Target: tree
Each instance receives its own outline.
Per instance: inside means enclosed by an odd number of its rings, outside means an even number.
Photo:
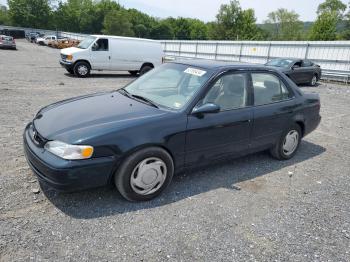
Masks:
[[[256,22],[255,13],[253,9],[246,9],[248,10],[243,10],[240,15],[240,34],[239,32],[240,39],[249,40],[263,40],[266,33],[260,28],[256,25]]]
[[[96,32],[95,26],[98,25],[100,26],[96,29],[102,29],[102,24],[104,17],[99,21],[98,18],[100,18],[97,13],[98,9],[91,0],[69,0],[65,2],[59,2],[58,9],[54,12],[53,19],[53,27],[54,27],[60,30],[76,32],[87,33],[91,33]]]
[[[204,40],[208,39],[208,29],[205,23],[197,19],[191,19],[190,22],[190,39],[195,40]]]
[[[104,19],[103,26],[104,29],[101,31],[105,34],[115,35],[122,36],[134,36],[134,33],[132,29],[132,23],[129,21],[127,13],[123,10],[118,11],[114,10],[113,10],[106,15]]]
[[[151,37],[154,39],[160,39],[165,40],[163,39],[169,40],[174,39],[174,33],[173,29],[169,23],[165,20],[159,22],[152,28],[151,33]]]
[[[134,31],[136,36],[139,37],[146,38],[150,37],[150,33],[152,29],[156,23],[156,20],[152,17],[135,9],[127,9],[128,17],[133,26],[132,27],[133,31]]]
[[[339,19],[341,19],[343,14],[346,9],[347,6],[341,1],[339,0],[326,0],[325,2],[321,3],[318,7],[317,14],[320,15],[327,12],[336,12],[338,16]]]
[[[337,26],[343,17],[343,14],[346,9],[346,5],[339,0],[327,0],[320,4],[317,11],[318,16],[316,21],[311,28],[309,36],[310,40],[321,40],[325,41],[337,39]]]
[[[26,27],[43,28],[47,28],[51,13],[51,9],[48,0],[8,0],[9,11],[9,15],[14,25]]]
[[[342,38],[348,40],[350,40],[350,10],[348,12],[345,17],[345,28],[346,28],[344,32],[343,33]],[[349,3],[349,9],[350,9],[350,1]]]
[[[7,7],[3,5],[0,5],[0,24],[4,25],[8,25],[10,24],[10,20]]]
[[[320,14],[310,30],[310,34],[309,39],[312,40],[326,41],[335,40],[337,37],[336,27],[339,20],[336,13],[334,12],[323,12],[325,13]]]
[[[271,24],[274,28],[272,35],[272,40],[300,40],[302,32],[302,23],[299,19],[299,15],[293,11],[289,11],[286,9],[281,8],[277,10],[268,14],[268,20],[264,23]]]
[[[238,0],[231,0],[229,4],[224,4],[220,6],[219,12],[216,17],[217,17],[216,23],[209,25],[210,29],[209,30],[211,35],[217,39],[228,40],[251,40],[255,39],[260,38],[259,35],[261,35],[261,30],[257,27],[255,15],[254,10],[250,9],[246,10],[242,10]],[[217,32],[213,34],[213,30]]]

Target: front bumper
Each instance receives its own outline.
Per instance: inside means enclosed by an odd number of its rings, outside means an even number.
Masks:
[[[59,62],[61,66],[68,70],[72,70],[74,66],[74,63],[61,60]]]
[[[107,157],[95,158],[84,160],[65,160],[54,155],[43,148],[36,145],[30,135],[31,124],[28,124],[23,134],[25,155],[29,165],[40,181],[57,190],[70,192],[96,187],[104,186],[108,184],[113,174],[115,165],[115,157]]]

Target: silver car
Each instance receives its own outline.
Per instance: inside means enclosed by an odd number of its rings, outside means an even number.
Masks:
[[[16,45],[15,41],[13,37],[4,35],[0,35],[0,48],[15,49],[16,51]]]

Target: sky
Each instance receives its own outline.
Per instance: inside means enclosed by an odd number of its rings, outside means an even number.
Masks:
[[[229,0],[119,0],[115,0],[127,8],[135,8],[148,14],[158,17],[163,18],[171,16],[175,17],[179,16],[186,17],[197,18],[206,22],[215,20],[215,17],[221,4],[229,3]],[[264,22],[267,18],[267,14],[279,8],[285,8],[289,10],[293,10],[299,14],[302,21],[313,21],[316,17],[317,6],[325,0],[239,0],[243,9],[252,8],[255,10],[255,14],[257,18],[258,23]],[[5,4],[8,0],[0,0],[0,4]],[[350,0],[342,0],[346,5]]]
[[[152,15],[163,18],[165,17],[172,16],[176,17],[179,16],[197,18],[206,22],[215,20],[215,17],[221,4],[229,3],[229,0],[120,0],[118,2],[128,8],[135,8]],[[325,0],[239,0],[243,9],[253,8],[258,21],[260,23],[266,20],[269,13],[278,9],[279,8],[285,8],[297,12],[300,16],[300,20],[305,21],[313,21],[316,17],[317,6]],[[343,0],[344,3],[348,3],[350,0]]]

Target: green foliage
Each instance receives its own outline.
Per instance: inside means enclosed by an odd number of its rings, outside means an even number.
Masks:
[[[342,15],[346,9],[347,6],[341,1],[339,0],[326,0],[325,2],[321,3],[318,7],[317,14],[320,15],[327,12],[333,12],[337,13],[339,20],[342,16]]]
[[[128,15],[124,10],[116,11],[118,10],[112,10],[105,16],[103,24],[104,29],[101,31],[105,34],[123,36],[134,36],[134,33],[132,29],[132,24],[129,20]]]
[[[279,9],[269,14],[266,22],[260,26],[256,24],[255,13],[253,9],[242,10],[239,0],[232,0],[227,4],[221,5],[215,21],[206,23],[200,20],[181,17],[175,18],[157,19],[135,9],[127,9],[120,5],[114,0],[8,0],[9,11],[6,7],[0,5],[0,24],[11,24],[26,27],[49,29],[94,34],[103,33],[144,38],[161,39],[204,40],[208,39],[213,40],[299,40],[306,39],[319,40],[350,39],[350,13],[343,17],[346,6],[339,0],[325,0],[319,6],[317,11],[318,17],[315,23],[303,23],[299,21],[299,15],[294,12],[283,9]]]
[[[152,28],[151,33],[152,38],[157,39],[174,39],[174,33],[173,29],[170,24],[170,23],[164,20],[159,22]]]
[[[310,34],[309,39],[312,40],[324,40],[322,41],[336,40],[337,36],[336,32],[336,28],[338,20],[337,14],[334,12],[325,12],[321,14],[320,14],[310,30]]]
[[[242,9],[238,0],[231,0],[229,4],[224,4],[220,7],[216,23],[210,24],[209,35],[216,39],[223,40],[252,40],[259,39],[263,36],[261,29],[257,28],[255,14],[253,9],[243,10]]]
[[[337,33],[337,26],[341,20],[343,16],[343,14],[346,9],[346,5],[339,0],[326,0],[325,2],[320,4],[317,12],[318,16],[316,21],[311,28],[309,38],[311,40],[321,40],[326,41],[331,40],[335,40],[341,37],[341,33],[339,36]]]
[[[11,24],[10,23],[10,19],[7,8],[6,6],[0,5],[0,24],[7,25]]]
[[[265,23],[271,24],[273,29],[271,38],[274,40],[300,40],[302,35],[302,31],[303,25],[299,19],[299,15],[293,11],[289,11],[286,9],[281,8],[277,10],[268,14],[268,19]]]
[[[341,38],[343,39],[350,40],[350,1],[349,3],[349,10],[347,14],[345,16],[345,29],[343,33],[342,32],[342,36]]]
[[[8,0],[9,12],[10,18],[13,24],[17,26],[30,27],[39,28],[44,25],[48,25],[51,14],[51,9],[48,0]]]
[[[195,40],[204,40],[208,39],[208,29],[207,25],[203,22],[199,20],[195,19],[190,19],[190,39]]]

